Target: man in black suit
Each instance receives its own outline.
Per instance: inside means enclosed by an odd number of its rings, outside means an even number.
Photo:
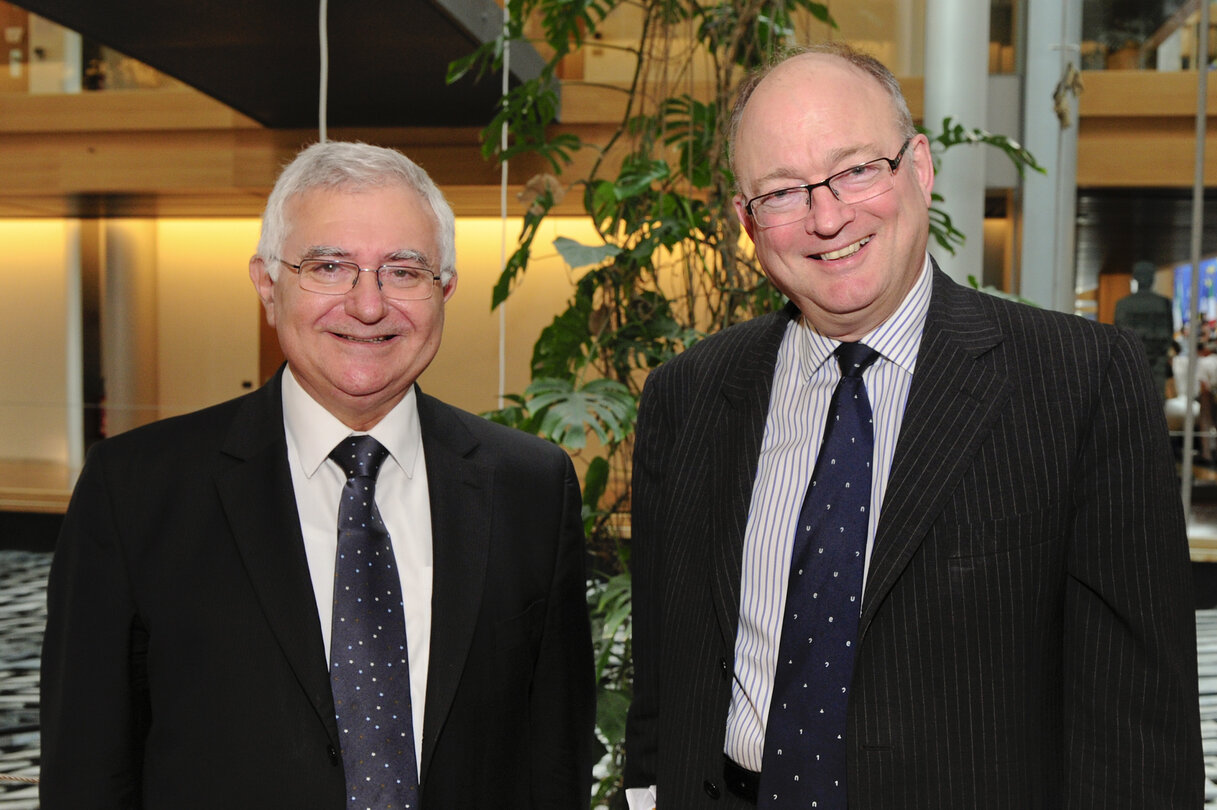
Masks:
[[[641,404],[634,458],[633,535],[635,696],[628,723],[626,784],[632,807],[694,808],[846,808],[850,810],[1046,808],[1196,808],[1203,802],[1194,619],[1184,521],[1161,409],[1138,340],[1128,332],[998,299],[953,283],[926,253],[933,170],[929,141],[916,131],[896,80],[879,62],[832,44],[795,54],[757,76],[740,94],[731,128],[738,212],[771,281],[791,300],[787,308],[710,337],[650,375]],[[870,488],[856,531],[818,533],[831,520],[808,516],[809,482],[838,456],[816,462],[829,408],[862,410],[847,446],[866,446],[847,481]],[[837,651],[815,657],[816,644],[856,621]],[[841,688],[814,704],[803,697],[842,670]],[[849,541],[856,547],[829,570],[821,562]],[[783,630],[813,618],[822,622],[804,637]],[[861,374],[862,390],[838,401],[837,391]],[[859,584],[853,593],[835,584],[852,576]]]
[[[240,399],[111,438],[92,450],[67,513],[50,576],[42,675],[42,808],[88,808],[500,808],[565,810],[588,806],[594,698],[578,483],[566,453],[545,442],[465,413],[423,394],[414,383],[439,349],[445,302],[455,291],[453,213],[427,174],[398,152],[362,144],[330,143],[308,147],[282,173],[269,199],[250,275],[288,361],[265,387]],[[335,448],[354,442],[382,462],[378,473],[353,470]],[[377,565],[346,567],[344,560],[370,551],[379,542]],[[391,738],[384,743],[356,726],[365,721]],[[349,491],[374,493],[373,499],[347,501]],[[385,615],[374,622],[371,603],[381,601]],[[360,525],[339,533],[339,519]]]

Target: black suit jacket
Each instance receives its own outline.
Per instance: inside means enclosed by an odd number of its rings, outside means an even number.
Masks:
[[[1048,808],[1198,808],[1203,786],[1191,576],[1179,492],[1159,399],[1148,378],[1143,349],[1131,334],[1070,316],[1017,305],[956,285],[935,268],[932,298],[870,561],[849,710],[848,784],[850,810]],[[635,699],[627,726],[627,786],[658,785],[659,806],[668,810],[741,806],[722,786],[722,756],[738,619],[743,539],[779,343],[795,310],[790,307],[705,340],[650,376],[640,410],[634,472]]]
[[[238,400],[102,441],[90,454],[66,516],[50,575],[42,675],[42,807],[55,808],[345,808],[342,768],[322,638],[287,461],[279,376],[265,387]],[[566,810],[588,805],[594,698],[578,483],[567,455],[553,445],[457,410],[419,392],[418,402],[431,505],[434,554],[432,625],[420,775],[422,808],[502,808]]]

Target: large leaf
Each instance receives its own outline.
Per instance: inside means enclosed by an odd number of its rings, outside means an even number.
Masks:
[[[598,265],[620,253],[621,248],[615,245],[607,244],[596,246],[587,246],[566,237],[559,237],[554,240],[554,246],[565,261],[573,269],[578,269],[585,266]]]
[[[579,294],[580,283],[576,295],[569,304],[567,309],[561,313],[543,330],[535,345],[531,361],[533,379],[573,377],[586,364],[593,341],[590,325],[593,308],[593,300],[591,294]]]
[[[569,379],[540,378],[533,381],[524,391],[529,411],[541,417],[540,435],[569,449],[580,449],[586,446],[588,430],[594,432],[602,443],[621,442],[632,432],[637,406],[636,399],[626,386],[613,380],[601,379],[592,380],[576,390]]]

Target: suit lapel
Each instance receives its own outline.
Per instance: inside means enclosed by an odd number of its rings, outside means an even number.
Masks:
[[[337,747],[337,732],[320,625],[316,614],[314,594],[303,543],[286,450],[281,397],[281,373],[245,401],[232,424],[222,451],[237,462],[216,476],[216,487],[240,554],[267,621],[298,680]]]
[[[492,471],[470,458],[479,443],[445,405],[418,391],[418,402],[430,500],[433,559],[432,617],[420,781],[425,781],[439,733],[449,712],[473,638],[485,582],[491,530]]]
[[[1009,381],[982,360],[1003,338],[973,294],[952,282],[935,267],[934,288],[879,521],[866,584],[860,631],[862,638],[883,600],[907,565],[990,430],[1010,394]]]
[[[711,459],[712,470],[723,471],[714,477],[720,487],[714,492],[710,508],[714,516],[711,531],[714,540],[711,552],[716,555],[713,566],[712,595],[724,643],[733,647],[738,624],[741,570],[746,525],[768,410],[778,349],[790,321],[799,315],[793,305],[788,304],[782,311],[766,317],[759,338],[739,333],[736,337],[736,348],[728,353],[730,358],[723,374],[720,392],[725,405],[720,440],[714,443]]]

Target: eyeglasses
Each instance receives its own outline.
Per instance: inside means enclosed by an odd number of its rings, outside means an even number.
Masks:
[[[423,300],[431,297],[435,282],[440,281],[441,276],[421,267],[409,266],[383,265],[377,268],[362,268],[355,262],[325,259],[306,259],[295,265],[281,259],[275,259],[297,274],[300,287],[305,291],[326,295],[344,295],[356,286],[361,272],[374,272],[380,289],[385,297],[396,300]]]
[[[755,197],[747,201],[745,209],[759,228],[770,228],[802,221],[814,207],[812,192],[818,187],[827,187],[837,200],[846,204],[857,204],[881,195],[893,187],[893,177],[912,139],[906,139],[895,158],[879,158],[838,172],[817,183],[784,188]]]

